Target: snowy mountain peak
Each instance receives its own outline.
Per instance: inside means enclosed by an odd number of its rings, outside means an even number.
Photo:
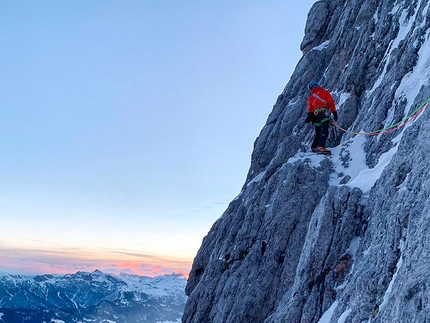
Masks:
[[[145,322],[152,323],[166,321],[176,321],[181,317],[186,298],[184,291],[187,278],[177,275],[169,275],[152,278],[134,275],[125,275],[113,276],[97,270],[91,273],[85,272],[79,272],[62,276],[46,275],[31,276],[7,275],[0,276],[0,313],[4,322],[21,322],[50,321],[54,319],[65,322],[76,322],[82,320],[89,322],[104,322],[108,321],[117,323],[126,322]]]

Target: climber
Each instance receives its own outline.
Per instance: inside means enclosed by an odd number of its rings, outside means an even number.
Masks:
[[[331,115],[333,113],[333,119],[337,122],[338,117],[334,101],[330,92],[322,87],[316,81],[311,81],[308,86],[311,93],[308,99],[308,113],[305,122],[307,123],[311,122],[315,128],[315,136],[311,148],[312,152],[316,152],[318,154],[330,155],[330,150],[326,149],[325,146],[329,131]]]

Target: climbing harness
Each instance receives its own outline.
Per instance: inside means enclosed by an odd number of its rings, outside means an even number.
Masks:
[[[325,118],[326,118],[330,117],[331,113],[331,111],[326,107],[320,107],[315,110],[314,111],[314,115],[317,117],[321,116]]]
[[[356,135],[374,136],[379,135],[387,134],[395,131],[403,127],[410,122],[415,120],[422,111],[426,108],[430,101],[429,97],[424,103],[420,105],[418,109],[417,109],[408,116],[397,123],[386,128],[385,128],[371,132],[365,133],[367,132],[362,132],[350,131],[342,128],[336,121],[332,120],[330,122],[343,132]]]
[[[322,123],[330,120],[331,112],[329,108],[327,107],[328,103],[329,102],[323,99],[315,93],[312,93],[311,96],[313,97],[317,100],[323,103],[324,105],[317,108],[313,111],[313,112],[315,116],[319,121],[320,122],[314,123],[315,126],[319,126]]]

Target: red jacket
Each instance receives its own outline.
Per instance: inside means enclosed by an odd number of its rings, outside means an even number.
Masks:
[[[323,107],[327,107],[332,113],[336,112],[336,108],[335,105],[334,100],[330,92],[321,87],[317,87],[313,89],[312,88],[311,94],[308,99],[308,112],[312,113],[317,109]]]

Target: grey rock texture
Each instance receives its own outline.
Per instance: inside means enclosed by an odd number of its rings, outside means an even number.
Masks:
[[[205,237],[193,264],[186,290],[189,296],[182,323],[269,323],[430,322],[430,145],[429,107],[425,109],[415,121],[398,130],[388,126],[401,124],[404,119],[419,108],[430,96],[430,4],[423,0],[358,0],[352,1],[326,0],[315,2],[309,13],[301,48],[303,54],[289,82],[278,98],[254,146],[248,176],[241,192]],[[316,80],[333,92],[339,113],[338,123],[345,129],[368,132],[388,127],[386,134],[366,137],[338,131],[337,138],[340,143],[332,157],[314,156],[307,152],[313,136],[312,127],[304,123],[308,91],[305,86],[311,80]]]

